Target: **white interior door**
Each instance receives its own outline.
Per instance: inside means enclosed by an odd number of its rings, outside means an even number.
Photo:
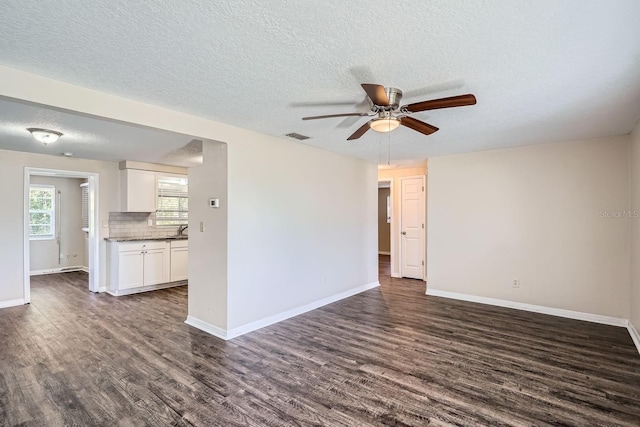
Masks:
[[[409,278],[424,279],[424,253],[425,247],[424,236],[425,216],[424,177],[416,177],[414,178],[403,178],[401,181],[401,222],[400,226],[401,232],[401,276]]]

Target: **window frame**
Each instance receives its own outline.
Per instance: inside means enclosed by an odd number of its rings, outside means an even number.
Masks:
[[[37,241],[40,240],[56,240],[56,190],[55,185],[47,184],[29,184],[29,240]],[[31,208],[31,193],[32,189],[51,190],[51,209],[41,210],[35,210]],[[50,216],[49,226],[51,233],[49,234],[32,234],[31,213],[48,213]]]
[[[156,227],[179,227],[184,225],[188,225],[188,187],[189,183],[188,176],[184,175],[167,173],[156,173],[156,206],[155,219]],[[167,197],[165,196],[161,196],[160,185],[162,179],[178,179],[186,181],[186,196],[182,197],[187,201],[187,209],[185,210],[180,209],[176,211],[161,210],[160,205],[161,197]],[[161,212],[172,212],[185,213],[187,218],[170,219],[158,217]],[[171,223],[164,223],[166,222],[173,222]]]

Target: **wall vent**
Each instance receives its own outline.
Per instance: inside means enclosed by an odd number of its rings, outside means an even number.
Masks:
[[[285,136],[298,140],[303,140],[310,139],[310,137],[297,133],[293,132],[295,133],[289,133],[285,135]]]

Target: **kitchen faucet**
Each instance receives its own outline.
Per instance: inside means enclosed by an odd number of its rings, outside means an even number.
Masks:
[[[183,236],[183,232],[188,228],[188,223],[187,225],[183,225],[179,226],[178,232],[178,236]]]

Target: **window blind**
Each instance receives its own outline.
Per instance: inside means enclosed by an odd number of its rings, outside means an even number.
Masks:
[[[89,197],[89,192],[88,183],[80,183],[81,191],[81,201],[82,223],[82,227],[83,231],[88,231],[89,225],[89,211],[88,207]]]
[[[156,218],[156,225],[160,226],[167,225],[184,225],[188,224],[188,179],[184,177],[164,176],[158,176],[157,181],[157,188],[158,192]]]

